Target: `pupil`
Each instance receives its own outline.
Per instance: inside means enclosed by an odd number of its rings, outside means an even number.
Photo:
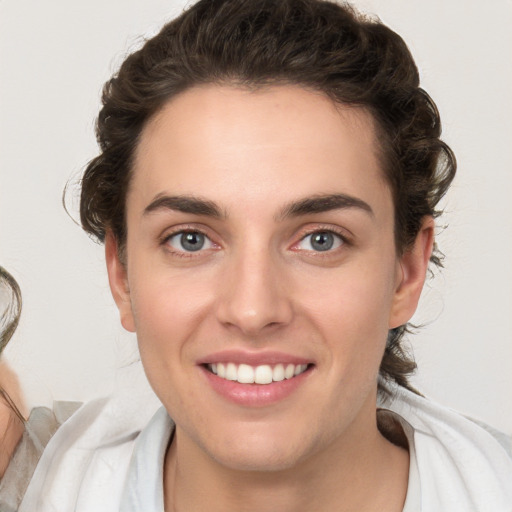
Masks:
[[[197,233],[184,233],[181,237],[181,243],[184,249],[188,251],[198,251],[203,247],[204,243],[204,235]]]
[[[334,238],[332,234],[323,232],[325,233],[317,233],[312,236],[311,244],[314,249],[318,251],[326,251],[332,248],[334,244]]]

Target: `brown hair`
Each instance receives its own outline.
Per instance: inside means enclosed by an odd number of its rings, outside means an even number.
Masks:
[[[336,102],[365,108],[372,114],[377,126],[383,170],[394,197],[396,247],[400,254],[413,243],[424,217],[441,213],[435,208],[454,177],[456,165],[451,149],[440,140],[441,126],[437,108],[426,92],[420,88],[417,68],[405,43],[398,35],[380,22],[361,15],[348,5],[321,0],[200,0],[180,16],[163,27],[161,31],[125,60],[118,72],[104,87],[102,108],[97,121],[97,136],[101,153],[87,165],[82,182],[80,213],[83,228],[102,242],[108,230],[112,231],[122,252],[126,236],[125,203],[134,155],[141,132],[150,118],[175,95],[195,85],[213,83],[229,83],[244,87],[262,87],[275,84],[295,84],[321,92]],[[401,342],[407,325],[390,331],[380,371],[382,377],[408,387],[407,375],[414,371],[416,364],[403,350]],[[433,264],[442,264],[437,249],[432,257]]]

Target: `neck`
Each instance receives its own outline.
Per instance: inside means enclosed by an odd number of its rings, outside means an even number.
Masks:
[[[19,412],[14,410],[13,407],[16,407],[10,398],[0,387],[0,479],[2,478],[9,464],[17,446],[24,432],[24,425],[19,416]]]
[[[240,471],[223,466],[206,454],[178,428],[173,442],[167,454],[165,472],[165,492],[166,512],[203,512],[207,503],[209,512],[232,510],[243,512],[269,512],[277,510],[284,512],[303,512],[315,510],[343,512],[357,510],[361,512],[373,510],[397,512],[402,510],[407,489],[409,457],[407,451],[392,444],[379,433],[375,419],[375,407],[373,411],[374,421],[366,429],[358,422],[351,426],[342,438],[336,439],[322,450],[300,461],[291,468],[268,471]]]

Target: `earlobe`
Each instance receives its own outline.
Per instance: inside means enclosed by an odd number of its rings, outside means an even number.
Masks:
[[[413,246],[406,250],[399,260],[399,272],[400,278],[395,291],[394,299],[390,317],[389,326],[390,329],[403,325],[408,322],[416,310],[425,280],[428,267],[434,244],[434,228],[435,226],[434,219],[430,216],[423,218],[421,227],[417,235]]]
[[[128,282],[126,267],[120,260],[117,240],[111,232],[108,232],[105,238],[105,253],[110,289],[119,311],[121,323],[125,329],[131,332],[135,332],[134,320],[131,305],[131,300]]]

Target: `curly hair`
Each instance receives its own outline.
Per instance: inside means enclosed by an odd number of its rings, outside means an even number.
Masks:
[[[375,120],[382,169],[392,192],[395,212],[395,239],[397,251],[400,255],[413,243],[425,216],[439,216],[438,203],[447,190],[455,174],[456,164],[452,150],[440,139],[441,129],[439,114],[433,101],[419,85],[419,74],[411,54],[402,38],[378,20],[363,16],[349,5],[321,0],[200,0],[181,14],[124,61],[116,75],[104,85],[101,110],[97,122],[97,137],[101,153],[88,164],[83,176],[80,207],[81,223],[86,232],[103,242],[108,230],[116,237],[122,256],[126,237],[125,203],[135,151],[144,126],[170,99],[188,88],[202,84],[229,84],[249,88],[259,88],[279,84],[293,84],[321,92],[336,102],[366,109]],[[380,377],[408,387],[407,377],[417,366],[403,348],[402,341],[407,329],[405,325],[389,331],[388,342],[380,369]],[[441,265],[440,253],[434,248],[432,264]]]

